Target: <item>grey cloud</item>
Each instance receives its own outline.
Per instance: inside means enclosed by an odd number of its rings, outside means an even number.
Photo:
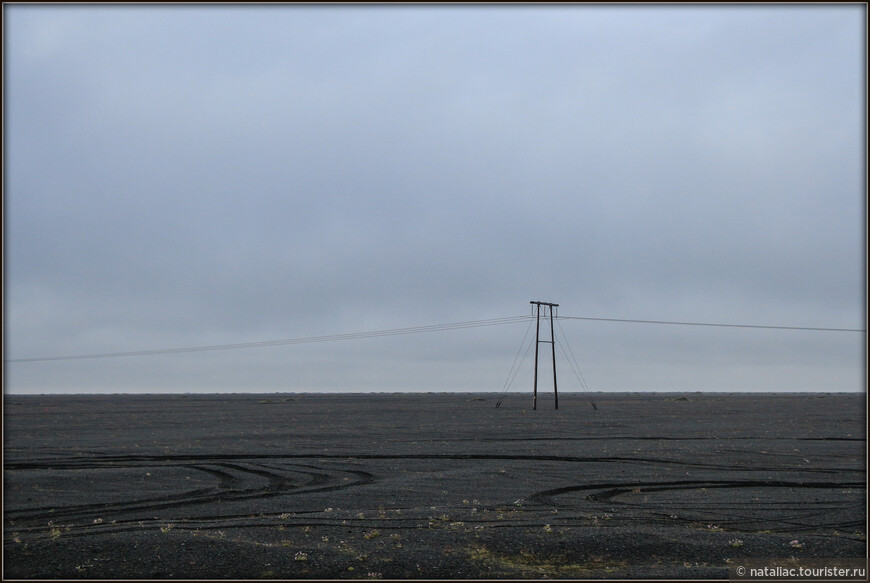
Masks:
[[[7,358],[261,340],[523,314],[531,298],[558,301],[566,314],[860,327],[864,319],[864,32],[860,7],[294,7],[75,7],[6,5],[6,314]],[[508,327],[444,336],[419,336],[398,345],[395,357],[361,345],[304,354],[336,371],[323,390],[357,386],[353,370],[427,371],[414,388],[454,386],[456,370],[478,383],[509,366],[522,330]],[[688,357],[705,334],[599,325],[590,366],[604,385],[626,388],[664,361],[658,385],[704,374],[726,364],[702,349],[697,365]],[[787,390],[792,381],[771,382],[802,353],[819,367],[813,382],[854,389],[854,370],[863,370],[863,358],[852,353],[856,338],[799,340],[780,337],[763,353],[732,335],[724,359],[758,372],[756,385]],[[114,377],[126,390],[209,385],[215,378],[198,371],[207,357],[175,357],[149,368],[130,360],[97,366],[107,387]],[[280,385],[281,371],[306,368],[287,348],[258,355],[234,353],[221,361],[228,369],[262,367],[262,382],[228,370],[219,386],[251,391]],[[87,388],[92,368],[55,366],[11,370],[12,390],[53,390],[73,375]],[[439,377],[425,354],[443,354]],[[317,389],[317,375],[307,371],[298,378]],[[768,370],[751,355],[768,354]],[[831,356],[846,352],[851,366]]]

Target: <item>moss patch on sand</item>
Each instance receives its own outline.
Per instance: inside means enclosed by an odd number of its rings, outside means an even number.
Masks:
[[[579,562],[564,555],[545,556],[537,555],[528,551],[522,551],[516,554],[506,554],[493,551],[483,546],[475,546],[468,549],[468,557],[472,562],[485,563],[488,568],[498,571],[502,571],[509,575],[518,576],[525,578],[587,578],[591,576],[611,575],[628,566],[626,561],[618,561],[605,556],[590,557],[583,561]]]

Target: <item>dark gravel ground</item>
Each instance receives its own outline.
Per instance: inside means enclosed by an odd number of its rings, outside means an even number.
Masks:
[[[493,394],[4,396],[4,578],[235,578],[389,579],[572,578],[728,578],[728,568],[747,558],[866,558],[866,407],[864,394],[683,394],[596,394],[597,412],[582,395],[561,394],[558,412],[543,395],[535,412],[526,396],[513,396],[496,410]]]

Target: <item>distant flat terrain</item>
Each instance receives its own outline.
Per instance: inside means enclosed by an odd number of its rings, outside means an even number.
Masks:
[[[727,578],[729,565],[743,558],[841,558],[866,556],[865,396],[861,394],[768,394],[630,393],[593,395],[598,411],[580,394],[560,394],[560,410],[553,410],[552,395],[542,394],[535,412],[529,395],[512,395],[496,409],[497,394],[357,394],[4,396],[4,578],[388,578]]]

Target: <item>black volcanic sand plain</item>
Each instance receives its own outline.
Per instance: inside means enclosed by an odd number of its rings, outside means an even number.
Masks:
[[[512,394],[499,409],[494,394],[357,394],[4,396],[4,578],[289,578],[293,579],[668,578],[728,578],[728,567],[745,558],[854,558],[866,556],[865,396],[861,394],[776,394],[624,393],[592,395],[599,408],[594,411],[584,394],[563,394],[555,411],[551,395],[542,395],[535,411],[529,395]]]

